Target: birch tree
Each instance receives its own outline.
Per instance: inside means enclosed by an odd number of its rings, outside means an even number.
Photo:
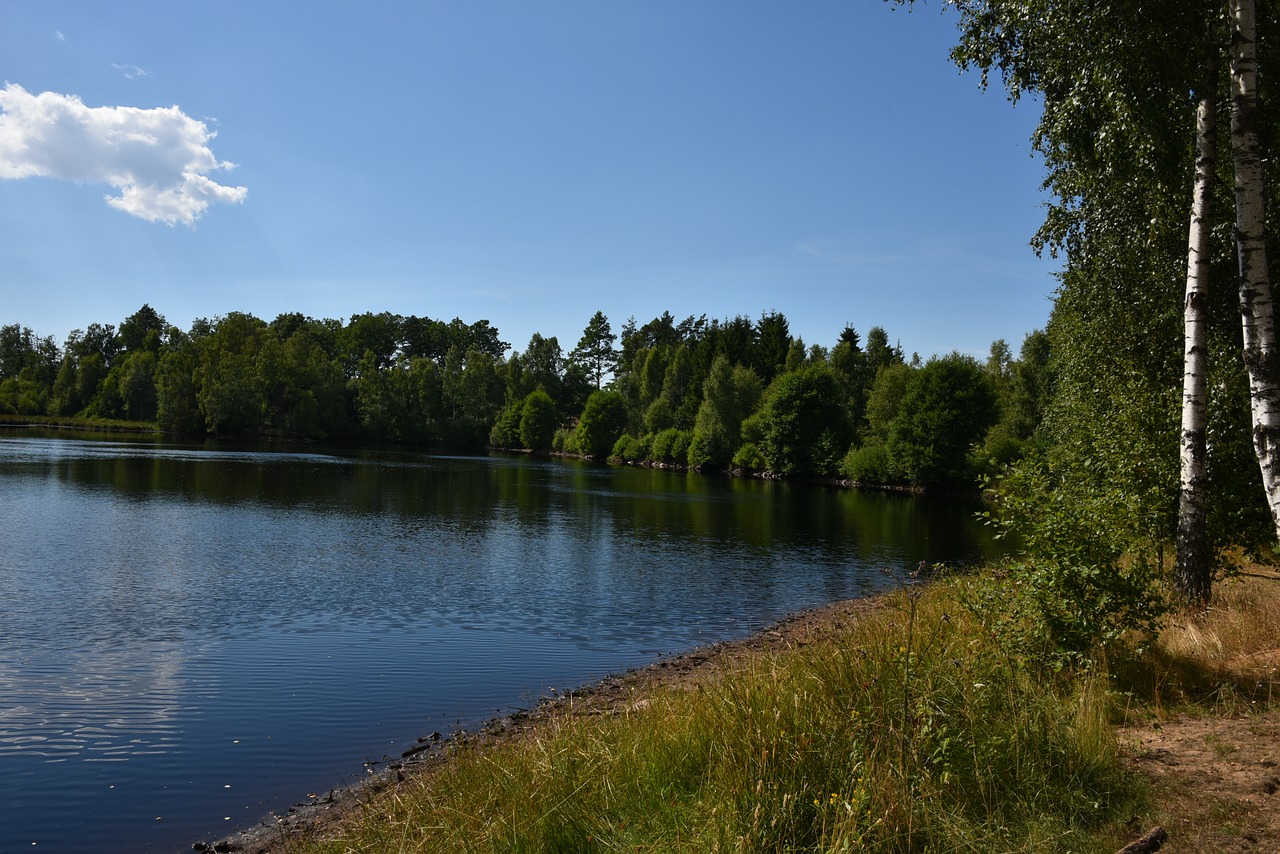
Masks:
[[[1206,520],[1208,485],[1206,459],[1208,340],[1208,302],[1212,187],[1217,165],[1217,82],[1218,62],[1211,51],[1206,62],[1205,77],[1198,92],[1195,135],[1197,151],[1189,232],[1184,323],[1184,375],[1180,459],[1180,483],[1177,534],[1176,582],[1183,598],[1190,601],[1208,600],[1211,588],[1211,566]]]
[[[1260,142],[1257,78],[1258,54],[1255,0],[1230,0],[1231,29],[1231,136],[1235,178],[1236,238],[1239,267],[1239,294],[1244,344],[1244,361],[1248,371],[1253,422],[1253,441],[1274,526],[1280,537],[1280,383],[1275,324],[1265,239],[1265,194],[1262,147]]]
[[[1218,56],[1228,55],[1227,30],[1219,25],[1228,13],[1232,24],[1230,44],[1232,136],[1235,172],[1240,307],[1253,413],[1253,440],[1276,532],[1280,535],[1280,388],[1274,379],[1278,365],[1263,231],[1263,160],[1258,143],[1254,0],[1169,0],[1116,4],[1094,0],[957,0],[961,37],[953,56],[960,65],[978,67],[985,83],[996,70],[1013,100],[1030,91],[1042,95],[1044,112],[1032,140],[1049,168],[1045,186],[1057,199],[1036,238],[1039,248],[1067,252],[1068,270],[1063,296],[1085,275],[1101,276],[1112,265],[1113,288],[1131,295],[1132,306],[1145,305],[1162,286],[1148,276],[1126,282],[1124,270],[1161,270],[1171,199],[1191,197],[1191,228],[1186,234],[1181,461],[1177,522],[1179,588],[1185,597],[1196,600],[1208,597],[1210,548],[1206,528],[1207,491],[1212,479],[1206,469],[1206,378],[1208,374],[1211,234],[1210,203],[1213,193],[1217,111],[1222,101],[1215,70]],[[1189,127],[1195,127],[1196,151],[1193,159],[1185,145]],[[1196,164],[1190,194],[1179,187]],[[1111,454],[1121,468],[1128,464],[1123,454]],[[1158,525],[1147,525],[1158,538]]]

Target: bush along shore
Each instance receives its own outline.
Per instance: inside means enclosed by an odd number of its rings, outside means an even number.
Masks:
[[[857,480],[842,476],[814,474],[801,475],[739,466],[693,465],[677,462],[633,459],[617,456],[604,458],[563,451],[536,451],[518,448],[490,447],[486,450],[491,454],[506,454],[567,460],[577,460],[585,462],[701,475],[787,482],[879,492],[887,492],[911,495],[938,494],[950,494],[968,496],[979,494],[979,490],[970,486],[951,484],[929,488],[917,485]]]
[[[533,712],[493,722],[479,733],[423,742],[425,749],[361,787],[331,795],[238,837],[196,847],[209,851],[335,852],[423,851],[1114,851],[1139,839],[1142,851],[1158,848],[1171,807],[1196,816],[1196,846],[1169,850],[1197,850],[1249,832],[1247,822],[1212,805],[1209,793],[1165,799],[1172,783],[1156,791],[1135,762],[1124,725],[1169,723],[1184,711],[1228,721],[1238,713],[1267,716],[1280,630],[1274,601],[1280,582],[1273,574],[1224,584],[1218,608],[1193,615],[1174,615],[1158,635],[1131,634],[1081,655],[1067,655],[1013,604],[1027,591],[1018,576],[997,570],[939,578],[926,586],[907,578],[896,593],[803,613],[751,638],[676,657],[541,704]]]

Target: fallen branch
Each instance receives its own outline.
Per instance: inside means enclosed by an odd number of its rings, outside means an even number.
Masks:
[[[1148,854],[1159,850],[1169,836],[1162,826],[1156,826],[1141,838],[1133,842],[1116,852],[1116,854]]]

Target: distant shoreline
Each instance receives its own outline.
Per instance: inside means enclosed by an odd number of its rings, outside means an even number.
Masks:
[[[942,495],[971,496],[977,492],[973,489],[941,488],[928,489],[906,484],[869,483],[839,477],[818,475],[792,475],[763,470],[759,471],[741,468],[707,469],[680,464],[649,461],[602,460],[574,453],[491,447],[464,449],[452,448],[446,445],[400,445],[424,453],[465,451],[477,455],[504,454],[551,459],[576,460],[596,464],[690,473],[713,477],[718,475],[749,480],[774,481],[909,495]],[[128,433],[140,435],[167,435],[154,424],[139,422],[106,422],[97,420],[5,415],[0,415],[0,428],[78,430],[100,433]],[[201,440],[256,443],[265,442],[279,442],[311,445],[328,441],[265,436],[247,437],[225,437],[203,436]],[[346,441],[333,441],[334,446],[385,447],[381,445]],[[193,439],[197,437],[174,435],[174,439]]]
[[[155,424],[144,422],[121,422],[86,419],[23,416],[17,415],[0,415],[0,428],[83,430],[87,432],[103,432],[149,434],[161,434],[162,432]]]

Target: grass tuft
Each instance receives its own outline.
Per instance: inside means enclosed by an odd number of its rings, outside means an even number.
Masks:
[[[1135,704],[1138,711],[1158,717],[1174,711],[1214,711],[1220,713],[1241,713],[1269,706],[1280,682],[1280,573],[1256,569],[1220,581],[1215,587],[1213,603],[1207,608],[1173,614],[1145,658],[1113,663],[1116,688]]]

